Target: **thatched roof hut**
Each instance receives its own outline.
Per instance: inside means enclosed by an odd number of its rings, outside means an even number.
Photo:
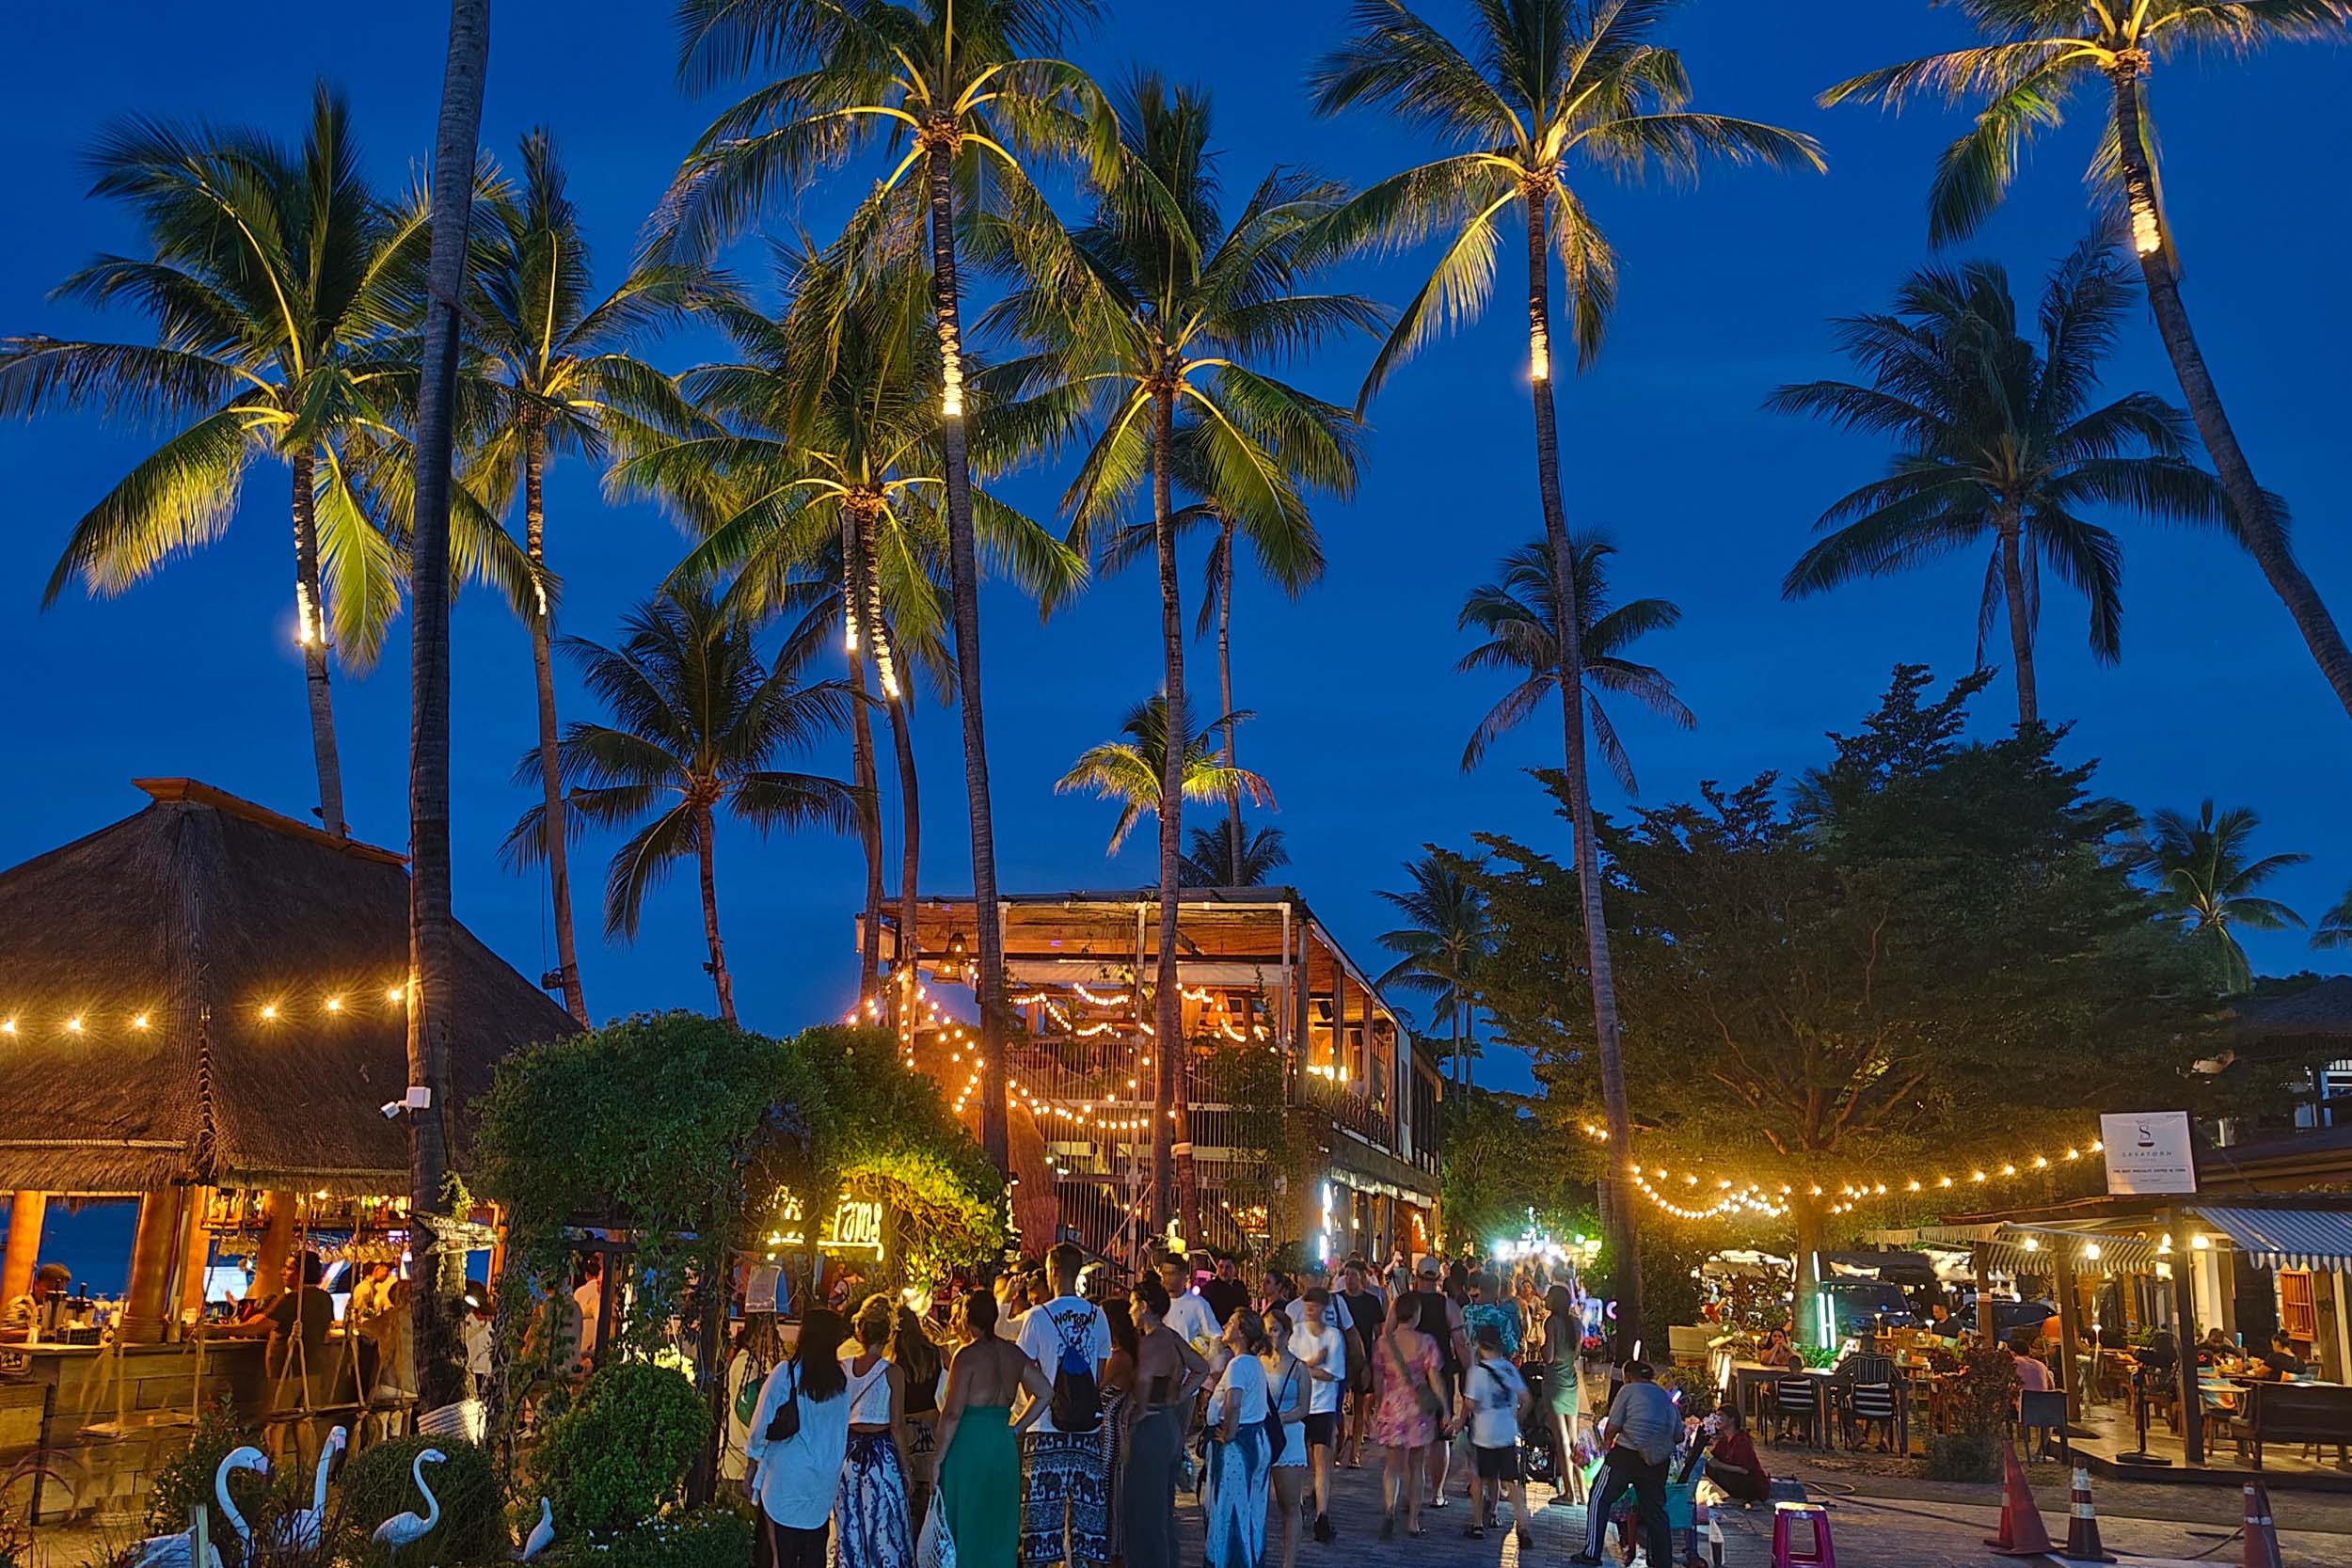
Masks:
[[[399,853],[341,839],[191,780],[136,780],[153,802],[134,816],[0,874],[0,1188],[69,1193],[144,1193],[176,1182],[376,1194],[406,1190],[406,1124],[379,1110],[405,1091],[408,879]],[[512,1049],[574,1032],[564,1010],[460,927],[455,951],[453,1082],[459,1101],[486,1089],[496,1062]]]

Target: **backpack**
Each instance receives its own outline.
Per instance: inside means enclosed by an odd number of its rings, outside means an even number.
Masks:
[[[1057,1323],[1056,1328],[1061,1343],[1059,1359],[1054,1374],[1049,1414],[1056,1431],[1065,1433],[1087,1433],[1097,1430],[1101,1420],[1101,1402],[1096,1366],[1089,1346],[1090,1319],[1080,1319],[1074,1342],[1068,1328]]]

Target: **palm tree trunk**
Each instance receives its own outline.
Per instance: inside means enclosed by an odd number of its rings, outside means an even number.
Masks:
[[[919,909],[920,820],[916,763],[910,732],[913,687],[905,687],[900,701],[888,706],[901,805],[902,839],[898,944],[893,956],[894,975],[900,988],[899,1005],[911,1021],[919,949]]]
[[[2340,704],[2352,715],[2352,652],[2312,581],[2296,560],[2275,513],[2237,439],[2181,297],[2176,260],[2163,226],[2153,167],[2145,140],[2138,68],[2128,63],[2109,72],[2121,148],[2121,165],[2137,254],[2155,322],[2195,423],[2240,525],[2247,548],[2289,613]]]
[[[1174,390],[1171,386],[1152,391],[1152,476],[1156,549],[1162,607],[1166,732],[1157,815],[1159,831],[1159,909],[1154,991],[1154,1078],[1152,1171],[1155,1220],[1162,1229],[1174,1217],[1193,1239],[1194,1184],[1184,1079],[1189,1050],[1182,1033],[1183,1000],[1177,964],[1184,765],[1190,733],[1184,699],[1184,632],[1172,498]]]
[[[942,348],[945,384],[941,435],[948,531],[951,609],[961,714],[972,851],[978,1020],[982,1146],[999,1172],[1009,1171],[1004,1037],[1005,968],[982,703],[977,568],[967,438],[962,408],[960,309],[952,175],[957,131],[949,119],[927,153],[934,312]]]
[[[323,827],[332,835],[342,838],[347,831],[338,745],[335,735],[315,519],[315,475],[313,455],[306,451],[293,457],[292,508],[297,569],[298,634],[303,653],[309,710]]]
[[[407,990],[407,1081],[430,1090],[427,1105],[409,1112],[411,1248],[416,1259],[413,1330],[421,1410],[430,1411],[460,1399],[466,1380],[451,1307],[464,1281],[464,1250],[443,1247],[426,1221],[447,1204],[454,954],[450,834],[450,520],[461,301],[466,289],[471,198],[489,41],[489,0],[453,0],[432,186],[432,223],[415,448],[415,494],[409,592],[412,610],[412,726],[410,754],[410,983]]]
[[[2000,565],[2012,652],[2013,667],[2020,727],[2038,724],[2038,695],[2033,655],[2033,625],[2027,602],[2020,551],[2021,523],[2013,512],[2005,515],[1999,526]]]
[[[1619,1305],[1617,1333],[1621,1348],[1642,1338],[1640,1283],[1632,1210],[1619,1164],[1631,1142],[1616,1002],[1590,796],[1581,696],[1582,656],[1576,629],[1581,625],[1560,480],[1554,397],[1549,372],[1549,252],[1544,192],[1538,187],[1526,195],[1532,388],[1539,491],[1560,623],[1561,694],[1564,712],[1564,763],[1587,947],[1588,971],[1610,1148],[1597,1187],[1612,1291]]]
[[[549,874],[560,977],[566,1009],[584,1029],[590,1022],[577,959],[564,822],[565,812],[558,759],[558,725],[551,670],[551,614],[542,592],[529,619],[537,704],[538,744],[543,785],[544,839]],[[525,475],[526,548],[534,569],[544,569],[544,472],[546,452],[544,431],[534,423],[528,431]]]
[[[849,661],[852,684],[851,730],[857,829],[866,866],[860,943],[858,989],[861,1008],[871,1003],[877,994],[880,947],[879,921],[883,898],[882,847],[878,789],[866,677],[866,638],[863,635],[864,575],[859,569],[859,533],[850,509],[843,508],[840,527],[846,578],[845,626],[849,628]]]
[[[731,976],[726,966],[719,924],[715,884],[714,848],[715,822],[713,814],[707,804],[695,806],[699,890],[704,918],[706,941],[709,957],[707,967],[713,979],[720,1017],[730,1025],[738,1024]]]
[[[1230,773],[1236,768],[1236,720],[1232,673],[1230,631],[1234,577],[1233,561],[1235,524],[1230,517],[1223,520],[1219,548],[1217,650],[1222,712],[1228,716],[1224,728],[1223,764]],[[1229,885],[1241,884],[1245,844],[1238,783],[1232,783],[1227,788]]]

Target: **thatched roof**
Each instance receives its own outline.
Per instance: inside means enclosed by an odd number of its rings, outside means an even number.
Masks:
[[[405,1191],[406,1124],[380,1113],[406,1085],[405,1003],[390,995],[406,972],[408,880],[400,854],[343,840],[189,780],[137,780],[153,802],[136,815],[0,874],[0,1189],[128,1193],[184,1180],[371,1193]],[[565,1012],[461,927],[457,933],[453,1079],[459,1103],[487,1087],[497,1059],[519,1046],[573,1032]]]
[[[2352,974],[2329,977],[2274,1000],[2247,1002],[2237,1006],[2235,1034],[2241,1041],[2327,1039],[2352,1040]]]

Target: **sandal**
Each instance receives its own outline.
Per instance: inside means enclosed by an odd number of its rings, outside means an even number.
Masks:
[[[1476,1540],[1483,1540],[1486,1533],[1486,1528],[1481,1525],[1474,1523],[1463,1528],[1462,1534],[1467,1538]]]

